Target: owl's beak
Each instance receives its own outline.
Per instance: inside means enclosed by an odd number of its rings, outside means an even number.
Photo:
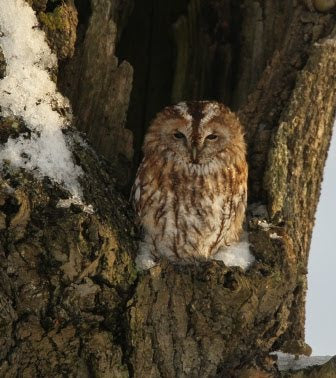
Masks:
[[[197,149],[194,145],[192,148],[192,158],[193,162],[196,162],[197,158]]]

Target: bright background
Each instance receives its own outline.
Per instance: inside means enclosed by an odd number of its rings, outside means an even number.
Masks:
[[[336,131],[336,124],[335,122],[333,136],[324,173],[324,177],[321,194],[316,216],[316,221],[313,234],[309,261],[308,276],[308,287],[306,311],[306,341],[313,349],[313,355],[336,355]]]

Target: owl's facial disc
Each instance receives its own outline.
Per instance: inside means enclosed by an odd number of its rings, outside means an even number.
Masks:
[[[167,161],[176,162],[180,168],[181,164],[206,165],[214,163],[218,165],[220,161],[230,162],[239,159],[244,158],[245,150],[240,124],[236,117],[226,108],[222,105],[215,102],[201,101],[197,102],[183,102],[177,105],[166,108],[157,115],[146,135],[144,146],[144,153],[162,157]]]

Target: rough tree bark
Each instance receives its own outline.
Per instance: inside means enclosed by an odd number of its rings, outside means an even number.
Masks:
[[[77,161],[87,173],[82,183],[86,203],[91,203],[96,211],[92,214],[75,205],[67,209],[56,207],[57,201],[68,194],[47,179],[41,182],[25,171],[17,172],[6,166],[0,180],[0,376],[146,377],[278,377],[279,373],[269,352],[279,349],[297,354],[310,354],[304,339],[304,309],[308,253],[324,165],[331,136],[336,100],[336,34],[334,13],[318,13],[322,1],[258,0],[165,1],[97,0],[74,1],[30,0],[52,47],[60,59],[59,87],[71,100],[76,117],[76,127],[85,133],[96,151],[105,157],[100,158],[82,142],[82,137],[73,128],[67,131]],[[140,158],[140,148],[145,130],[152,116],[165,105],[179,100],[206,98],[222,100],[236,110],[245,127],[249,153],[249,240],[257,262],[246,272],[214,261],[197,266],[175,266],[166,261],[146,272],[140,273],[135,270],[136,236],[128,203],[115,187],[122,187],[126,192]],[[21,132],[17,120],[0,119],[0,143]],[[0,54],[0,79],[4,74],[5,63]],[[335,369],[334,359],[326,368]]]

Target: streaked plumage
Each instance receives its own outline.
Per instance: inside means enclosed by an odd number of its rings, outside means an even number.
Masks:
[[[239,239],[245,214],[247,186],[247,172],[246,153],[242,127],[236,116],[225,106],[216,102],[199,101],[182,103],[166,108],[156,116],[146,134],[143,148],[144,158],[138,170],[132,193],[134,206],[143,230],[143,240],[140,244],[140,255],[151,255],[155,259],[165,256],[174,261],[192,261],[212,258],[220,249]]]

